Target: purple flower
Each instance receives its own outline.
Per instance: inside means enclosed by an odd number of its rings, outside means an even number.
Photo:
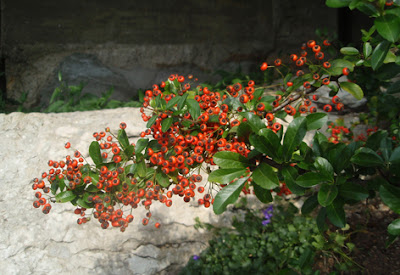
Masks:
[[[265,226],[271,222],[271,219],[273,215],[273,205],[271,205],[266,208],[268,209],[263,210],[263,213],[265,220],[262,221],[262,225]]]
[[[271,220],[269,219],[264,220],[262,221],[262,225],[265,226],[271,222]]]
[[[201,258],[197,255],[193,255],[193,260],[197,261],[198,260]]]

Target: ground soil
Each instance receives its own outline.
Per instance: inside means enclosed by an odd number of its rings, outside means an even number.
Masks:
[[[369,275],[392,274],[400,274],[400,238],[393,243],[388,247],[385,246],[388,239],[387,226],[394,220],[400,217],[400,215],[394,213],[378,199],[373,200],[361,203],[346,210],[347,221],[350,226],[350,241],[355,244],[355,250],[349,255],[359,266],[356,271],[351,271],[343,272],[337,271],[337,274],[365,274]],[[329,258],[322,258],[315,263],[315,268],[321,271],[321,274],[328,274],[334,270],[335,259]]]

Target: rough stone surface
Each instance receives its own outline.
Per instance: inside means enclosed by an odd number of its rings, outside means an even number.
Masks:
[[[39,4],[26,0],[6,2],[2,7],[2,50],[6,66],[7,96],[12,99],[19,99],[24,92],[28,92],[25,108],[32,108],[49,99],[48,95],[56,86],[57,71],[65,61],[77,54],[90,56],[96,66],[81,66],[88,69],[84,80],[90,79],[101,68],[111,76],[111,80],[89,82],[87,89],[103,92],[114,86],[116,99],[130,98],[138,88],[148,88],[154,83],[158,83],[172,73],[187,74],[191,73],[203,81],[215,78],[210,74],[220,69],[234,71],[240,66],[244,72],[256,71],[260,63],[267,59],[272,60],[278,56],[282,57],[293,50],[297,50],[300,44],[308,39],[315,39],[315,29],[325,27],[334,33],[337,28],[336,10],[325,7],[325,0],[287,1],[277,0],[231,1],[227,0],[213,1],[178,0],[171,3],[162,0],[135,2],[120,2],[117,7],[112,1],[100,0],[93,3],[86,1],[70,1],[63,3],[56,3],[50,0],[42,0]]]
[[[146,212],[141,206],[133,211],[135,219],[124,233],[114,229],[102,230],[96,220],[80,226],[76,224],[77,216],[73,214],[74,207],[69,204],[55,204],[50,214],[44,216],[39,209],[33,209],[34,193],[31,187],[31,180],[47,169],[48,159],[59,160],[74,152],[64,148],[64,142],[70,141],[74,149],[78,149],[87,157],[88,146],[93,139],[92,133],[108,127],[117,130],[121,119],[127,123],[127,134],[134,141],[145,127],[141,119],[139,110],[134,108],[121,108],[110,110],[54,114],[31,113],[27,114],[22,113],[0,114],[0,128],[2,135],[0,142],[0,169],[2,192],[0,200],[0,217],[1,221],[0,242],[0,273],[5,275],[14,274],[175,274],[187,261],[191,255],[200,253],[206,246],[210,235],[204,231],[198,231],[193,228],[195,217],[200,217],[201,221],[217,224],[227,224],[232,213],[217,216],[213,214],[212,210],[197,206],[196,202],[185,204],[181,198],[176,198],[171,209],[156,203],[152,206],[153,221],[146,228],[140,223]],[[155,220],[160,221],[162,226],[159,230],[154,227]]]

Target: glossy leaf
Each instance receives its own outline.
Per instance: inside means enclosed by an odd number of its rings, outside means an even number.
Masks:
[[[238,178],[246,173],[246,169],[243,169],[232,168],[228,169],[220,169],[213,171],[209,174],[208,180],[211,182],[217,182],[223,184],[228,184],[235,179]]]
[[[265,189],[271,189],[275,188],[279,186],[279,181],[277,176],[272,167],[267,164],[263,162],[253,171],[253,172],[252,176],[255,183],[261,187]]]
[[[351,158],[351,162],[364,167],[371,167],[380,166],[384,165],[383,159],[374,151],[369,148],[364,147],[361,147],[356,151],[355,155]]]
[[[318,205],[319,204],[318,201],[317,195],[313,195],[305,200],[303,204],[301,209],[301,213],[306,215],[311,213]]]
[[[321,157],[317,157],[315,160],[314,165],[317,170],[319,170],[319,172],[323,178],[328,179],[329,179],[332,181],[333,181],[334,175],[334,171],[332,166],[327,159]]]
[[[56,202],[61,203],[67,202],[71,201],[76,198],[76,196],[72,191],[68,190],[63,192],[62,192],[58,194],[55,196]]]
[[[311,172],[309,172],[299,176],[296,180],[296,183],[301,186],[304,187],[309,187],[314,186],[318,184],[323,181],[327,181],[327,179],[323,179],[319,173]]]
[[[85,199],[80,198],[77,200],[77,204],[81,207],[86,208],[88,209],[93,208],[93,203],[89,203],[84,200]]]
[[[147,172],[147,170],[146,163],[144,161],[140,161],[138,162],[137,163],[137,172],[140,177],[145,177]]]
[[[170,184],[169,179],[167,175],[161,172],[161,170],[158,170],[155,177],[158,184],[163,187],[168,187]]]
[[[214,200],[213,206],[213,210],[215,214],[219,214],[223,213],[226,209],[227,205],[231,204],[236,202],[245,183],[248,179],[248,177],[243,177],[245,178],[241,178],[234,182],[226,186],[219,191]]]
[[[374,21],[374,25],[375,25],[378,32],[382,37],[389,41],[394,43],[395,42],[399,39],[400,33],[400,19],[398,16],[391,14],[387,14],[382,16],[377,17]]]
[[[400,188],[389,184],[382,184],[379,189],[380,196],[382,200],[390,209],[399,214],[400,214]]]
[[[153,115],[148,121],[146,125],[146,128],[149,128],[154,124],[158,117],[157,115]]]
[[[146,139],[143,138],[139,139],[136,143],[135,150],[135,154],[138,154],[142,152],[146,147],[149,143],[149,139]]]
[[[130,145],[129,140],[126,133],[124,129],[120,129],[118,133],[118,140],[123,149],[127,148]]]
[[[297,195],[304,195],[306,189],[296,184],[296,179],[298,176],[297,170],[293,167],[289,166],[286,166],[282,168],[282,174],[284,178],[284,180],[287,186],[291,192]]]
[[[338,194],[338,188],[334,185],[326,184],[322,184],[318,193],[318,201],[320,205],[326,207],[332,203],[337,196]]]
[[[339,192],[340,196],[346,199],[360,201],[365,199],[369,197],[369,192],[362,186],[356,183],[352,182],[347,182],[339,186]]]
[[[271,191],[263,188],[256,184],[252,186],[254,187],[254,192],[257,198],[263,203],[268,203],[272,201],[273,200],[272,196]]]
[[[357,49],[353,47],[342,47],[340,50],[341,53],[345,55],[358,55],[359,53],[358,49]]]
[[[343,207],[343,203],[340,201],[336,200],[326,207],[326,211],[328,219],[336,226],[340,228],[341,228],[345,227],[346,223],[345,218],[345,213]]]
[[[395,164],[400,163],[400,147],[397,147],[392,153],[389,160],[390,163]]]
[[[261,120],[259,116],[256,115],[251,112],[243,112],[239,114],[241,115],[241,116],[247,119],[247,122],[256,134],[260,129],[265,128],[266,128],[265,123]]]
[[[364,58],[368,58],[371,54],[372,52],[372,47],[370,43],[369,42],[365,42],[363,45],[363,50]]]
[[[240,137],[246,140],[247,140],[252,132],[252,128],[250,126],[247,122],[243,122],[238,126],[237,130],[237,134],[239,138]]]
[[[249,167],[250,164],[247,158],[238,153],[227,151],[220,151],[222,152],[218,152],[213,156],[213,160],[215,164],[222,168],[245,168]]]
[[[189,94],[188,93],[184,93],[186,94],[182,94],[184,95],[180,97],[180,101],[178,103],[178,110],[181,110],[185,104],[186,102],[186,100]]]
[[[323,113],[314,113],[307,115],[306,119],[307,123],[307,129],[308,131],[312,130],[316,130],[319,129],[325,125],[328,120],[328,118],[327,114]]]
[[[388,229],[388,233],[392,235],[396,235],[394,236],[400,235],[400,219],[397,219],[393,221],[389,224]]]
[[[103,159],[102,159],[100,151],[100,147],[97,141],[94,141],[90,144],[89,149],[89,154],[95,164],[96,165],[100,165],[103,163]]]
[[[365,3],[363,2],[358,5],[357,4],[357,9],[364,13],[365,14],[369,16],[371,16],[375,17],[379,15],[379,12],[374,5],[370,3]]]
[[[361,100],[364,96],[363,90],[362,90],[360,86],[355,83],[351,82],[340,82],[339,84],[341,88],[351,94],[355,98],[358,100]]]
[[[260,135],[258,135],[254,134],[250,136],[250,142],[253,147],[258,151],[264,154],[265,154],[275,160],[276,162],[281,163],[281,157],[279,153],[279,150],[281,146],[279,139],[279,138],[272,130],[268,129],[263,129],[259,131]]]
[[[373,69],[374,70],[378,69],[383,63],[384,60],[390,48],[391,42],[390,42],[386,40],[379,43],[374,50],[371,57],[371,65]]]
[[[133,145],[129,145],[126,149],[125,147],[124,154],[129,158],[131,158],[132,157],[135,150],[135,147]]]
[[[190,99],[186,99],[187,107],[188,105],[188,110],[191,115],[191,117],[195,120],[200,116],[201,112],[200,106],[198,102],[196,100],[192,99],[188,98]]]
[[[125,175],[133,175],[137,172],[136,171],[137,164],[135,163],[128,165],[124,168],[124,171]]]
[[[168,117],[168,118],[163,119],[161,122],[162,129],[161,129],[163,133],[167,132],[167,130],[171,127],[173,123],[173,119],[172,117]]]
[[[307,131],[306,124],[306,118],[304,117],[296,117],[288,126],[286,132],[284,136],[282,148],[283,159],[288,162],[291,158],[292,154],[301,143]]]
[[[168,102],[166,106],[166,109],[169,109],[173,107],[177,104],[178,104],[181,99],[181,97],[180,96],[176,96],[174,97],[170,100]]]

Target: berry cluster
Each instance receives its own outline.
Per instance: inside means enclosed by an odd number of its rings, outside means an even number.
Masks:
[[[153,87],[144,93],[143,106],[140,110],[143,121],[147,122],[146,127],[136,144],[130,143],[125,131],[127,123],[121,122],[118,134],[112,134],[109,128],[93,134],[95,140],[90,145],[89,154],[95,164],[89,165],[77,150],[63,161],[49,161],[50,170],[42,174],[42,180],[34,179],[33,190],[40,189],[49,196],[49,202],[70,202],[76,206],[75,214],[79,215],[78,224],[86,223],[91,217],[86,217],[88,209],[92,209],[91,215],[100,223],[102,228],[117,227],[123,232],[133,220],[132,210],[142,204],[148,212],[141,222],[147,226],[151,217],[150,207],[156,200],[169,208],[172,204],[172,196],[176,195],[182,197],[185,203],[194,200],[196,192],[202,195],[197,202],[207,208],[214,203],[213,190],[218,191],[226,185],[208,182],[204,186],[199,184],[202,180],[201,173],[210,174],[215,164],[213,157],[220,152],[228,152],[236,154],[240,158],[249,158],[253,148],[249,141],[253,121],[258,121],[278,135],[282,135],[283,131],[281,121],[287,115],[296,117],[300,115],[315,112],[317,107],[311,105],[320,97],[312,94],[322,85],[327,85],[334,93],[338,88],[330,82],[337,79],[330,71],[331,63],[326,60],[321,48],[330,46],[329,41],[324,41],[321,47],[311,40],[302,46],[300,56],[294,54],[290,55],[290,63],[286,66],[281,59],[276,59],[273,66],[263,63],[260,70],[274,69],[283,79],[276,92],[276,86],[257,86],[252,79],[228,85],[226,89],[213,91],[208,87],[199,85],[193,88],[194,77],[189,75],[186,82],[184,76],[172,74],[167,81]],[[246,173],[239,178],[246,177],[244,186],[242,190],[244,194],[252,193],[252,170],[263,160],[253,158],[253,164],[246,168]],[[51,207],[40,191],[36,191],[34,207],[43,206],[43,212],[48,213]],[[278,196],[291,194],[284,182],[274,190]],[[337,96],[332,96],[332,102],[338,111],[344,106]],[[313,51],[315,63],[311,63],[311,58],[307,58],[308,51]],[[332,105],[328,104],[322,108],[327,112],[332,111]],[[274,88],[275,96],[266,95],[266,91]],[[349,69],[342,68],[344,75],[349,74]],[[231,178],[228,183],[233,184],[238,178]],[[70,150],[71,144],[66,143],[65,147]],[[159,228],[160,224],[155,222],[155,227]]]

